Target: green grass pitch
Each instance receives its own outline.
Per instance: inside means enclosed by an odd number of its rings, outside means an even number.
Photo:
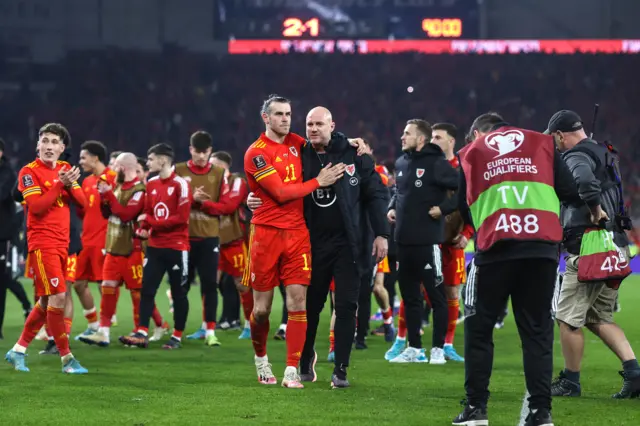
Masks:
[[[460,410],[459,402],[463,397],[464,368],[462,364],[449,363],[443,366],[421,365],[392,365],[382,358],[388,346],[381,337],[369,337],[369,350],[353,352],[349,374],[352,388],[344,390],[330,390],[329,381],[332,367],[326,360],[328,345],[328,312],[324,313],[318,336],[318,381],[301,390],[284,389],[279,386],[264,386],[257,383],[250,340],[238,341],[238,331],[218,332],[222,347],[206,348],[202,342],[185,341],[183,349],[176,351],[163,351],[158,343],[145,350],[121,347],[117,340],[117,335],[127,333],[132,329],[130,296],[123,290],[118,309],[119,325],[112,330],[112,346],[108,348],[88,347],[79,342],[72,342],[73,352],[90,373],[84,376],[65,376],[60,371],[59,357],[37,355],[44,342],[34,342],[29,350],[28,364],[31,373],[14,372],[5,361],[0,370],[0,425],[251,425],[447,425]],[[617,371],[622,368],[613,354],[592,335],[588,334],[582,373],[583,397],[555,400],[553,413],[556,425],[640,425],[640,400],[615,401],[609,397],[622,386]],[[514,425],[518,423],[524,391],[520,343],[511,314],[504,329],[495,331],[495,357],[489,411],[491,425]],[[622,311],[616,317],[636,351],[640,351],[640,326],[636,310],[640,303],[640,278],[634,276],[626,281],[621,290]],[[3,354],[12,347],[21,330],[23,317],[14,297],[9,295],[4,332],[5,338],[0,345]],[[270,339],[267,350],[276,375],[281,380],[284,369],[285,343]],[[200,305],[197,290],[190,295],[191,307],[187,332],[195,331],[201,321]],[[272,319],[272,335],[276,330],[280,315],[280,298],[276,295]],[[164,317],[169,315],[164,286],[156,301]],[[86,323],[77,307],[73,334],[81,333]],[[559,341],[555,340],[555,373],[563,367]],[[461,325],[456,336],[458,352],[463,353]],[[426,332],[425,347],[429,344],[430,328]]]

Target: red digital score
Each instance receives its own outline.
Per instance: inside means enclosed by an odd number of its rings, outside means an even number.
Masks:
[[[305,36],[318,37],[319,35],[320,22],[318,18],[314,18],[304,21],[298,18],[292,18],[288,18],[283,21],[283,25],[282,36],[288,38],[297,38]]]
[[[422,29],[429,38],[460,38],[462,35],[462,21],[458,18],[427,18],[422,20]]]

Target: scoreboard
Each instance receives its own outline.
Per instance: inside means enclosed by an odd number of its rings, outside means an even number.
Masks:
[[[476,39],[479,35],[478,0],[219,0],[215,30],[217,39],[235,40],[296,39],[308,40],[319,39],[417,40]]]

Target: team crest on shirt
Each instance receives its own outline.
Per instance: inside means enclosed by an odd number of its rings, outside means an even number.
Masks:
[[[58,287],[59,283],[59,279],[57,278],[52,278],[50,281],[51,285],[56,288]]]
[[[353,164],[351,164],[346,166],[345,170],[349,176],[353,176],[355,172],[355,165]]]
[[[173,187],[169,187],[167,191],[168,195],[171,196],[173,194],[174,190],[174,188]]]
[[[291,146],[290,145],[289,149],[292,154],[297,157],[298,157],[298,153],[295,147]]]
[[[416,169],[416,174],[418,178],[420,178],[424,175],[425,169],[421,168],[417,168],[419,169]]]

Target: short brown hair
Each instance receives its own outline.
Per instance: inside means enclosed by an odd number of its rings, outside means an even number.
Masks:
[[[263,102],[260,112],[262,114],[269,114],[270,112],[270,108],[273,103],[278,103],[291,104],[291,100],[285,97],[281,96],[277,94],[270,94],[267,99]]]
[[[422,119],[409,119],[406,124],[409,125],[415,125],[419,133],[421,133],[426,139],[428,142],[432,136],[432,128],[429,122]]]
[[[232,165],[232,157],[228,152],[224,151],[219,151],[212,154],[212,157],[227,164],[230,168]]]
[[[455,139],[457,138],[458,132],[456,126],[450,123],[437,123],[432,126],[432,130],[442,130],[446,132],[449,136]]]
[[[57,123],[47,123],[40,128],[38,135],[39,137],[46,133],[50,133],[54,134],[60,138],[62,143],[69,147],[71,144],[71,140],[70,135],[66,127],[61,124]]]
[[[474,136],[474,131],[478,131],[480,133],[489,133],[496,125],[505,121],[502,116],[496,112],[489,112],[476,117],[467,135],[467,142],[471,142],[475,139]]]

